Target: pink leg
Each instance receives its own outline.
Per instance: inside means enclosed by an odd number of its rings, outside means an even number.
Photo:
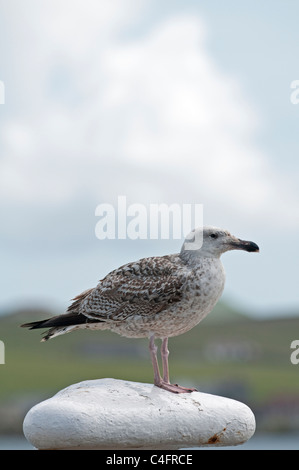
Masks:
[[[149,346],[154,372],[154,384],[158,387],[164,389],[173,393],[189,393],[197,390],[194,388],[190,388],[182,387],[176,384],[174,385],[169,383],[169,378],[168,357],[169,353],[168,348],[168,338],[164,338],[162,342],[161,352],[163,369],[163,380],[160,374],[159,367],[157,359],[157,347],[154,342],[154,334],[150,338]]]
[[[162,341],[161,349],[161,353],[163,370],[163,378],[164,382],[169,383],[169,373],[168,358],[169,354],[168,345],[168,338],[164,338]]]
[[[154,384],[157,386],[161,386],[159,385],[162,380],[160,374],[159,367],[157,359],[157,347],[155,344],[154,340],[155,338],[153,334],[150,338],[149,347],[151,358],[152,363],[154,371]]]

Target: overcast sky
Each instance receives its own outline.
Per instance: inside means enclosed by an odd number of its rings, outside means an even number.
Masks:
[[[255,241],[260,247],[260,255],[233,251],[222,256],[227,275],[224,299],[256,315],[268,313],[284,314],[289,309],[299,311],[298,271],[299,207],[299,106],[291,103],[291,82],[299,79],[298,55],[299,33],[298,24],[299,4],[291,0],[238,1],[72,0],[9,0],[0,0],[0,80],[5,84],[5,104],[0,104],[0,198],[1,220],[1,310],[33,303],[63,310],[71,298],[85,289],[93,286],[112,269],[134,259],[180,251],[182,240],[100,240],[95,237],[96,207],[104,203],[117,205],[118,196],[126,195],[128,205],[158,203],[203,204],[204,223],[226,228],[241,238]]]

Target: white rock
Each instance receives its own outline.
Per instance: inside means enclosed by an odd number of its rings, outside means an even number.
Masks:
[[[149,384],[130,382],[108,378],[83,382],[69,386],[51,398],[33,407],[26,416],[24,422],[24,435],[35,448],[42,449],[160,449],[164,450],[206,446],[230,446],[245,443],[255,432],[255,419],[251,410],[244,404],[231,399],[198,392],[187,394],[173,394]]]

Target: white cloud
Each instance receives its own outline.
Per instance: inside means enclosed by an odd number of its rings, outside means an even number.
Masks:
[[[203,197],[212,204],[218,201],[224,211],[234,207],[235,216],[245,214],[255,216],[259,223],[263,217],[276,225],[278,216],[290,226],[298,226],[299,219],[297,215],[298,191],[290,188],[290,181],[273,168],[267,156],[260,151],[255,143],[255,135],[261,118],[242,94],[239,84],[221,71],[207,54],[202,32],[203,24],[197,18],[186,16],[166,21],[137,43],[115,46],[106,53],[105,69],[109,76],[109,92],[106,97],[108,107],[119,101],[122,119],[125,115],[123,151],[129,161],[142,164],[151,169],[154,165],[161,171],[181,176],[184,190],[189,190],[193,196]]]
[[[188,15],[164,20],[137,38],[126,39],[120,35],[134,20],[147,2],[93,1],[40,2],[31,0],[24,11],[26,21],[15,12],[16,1],[6,10],[13,30],[17,32],[13,48],[19,64],[23,66],[23,76],[13,75],[11,85],[23,90],[22,100],[1,130],[3,160],[0,164],[0,194],[4,200],[35,205],[56,205],[71,204],[81,194],[100,203],[102,198],[115,198],[119,194],[126,194],[134,201],[163,199],[172,202],[202,201],[215,217],[219,206],[228,219],[248,216],[275,224],[278,212],[288,226],[298,226],[298,215],[294,216],[298,201],[298,191],[278,173],[254,142],[260,119],[257,112],[246,98],[237,81],[227,75],[217,66],[208,53],[205,42],[205,26],[200,18]],[[146,186],[146,196],[140,196]]]

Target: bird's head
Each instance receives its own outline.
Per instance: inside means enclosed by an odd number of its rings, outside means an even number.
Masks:
[[[188,255],[193,257],[200,257],[219,258],[224,252],[235,249],[248,251],[249,252],[259,252],[259,247],[254,242],[242,240],[232,235],[226,230],[210,226],[205,226],[193,230],[186,238],[182,247],[181,255],[185,252],[189,252]]]

